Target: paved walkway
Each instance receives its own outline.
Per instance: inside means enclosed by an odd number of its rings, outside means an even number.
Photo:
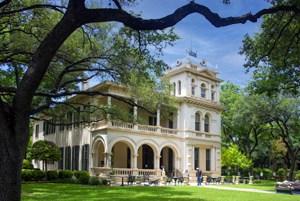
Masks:
[[[216,186],[210,185],[203,185],[200,187],[211,188],[215,189],[228,190],[240,191],[249,192],[263,193],[270,194],[276,194],[275,190],[273,191],[260,190],[254,189],[239,188],[229,187]]]

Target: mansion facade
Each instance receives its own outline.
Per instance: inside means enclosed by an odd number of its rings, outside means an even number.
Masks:
[[[42,121],[35,121],[33,129],[33,143],[38,140],[46,140],[54,142],[60,149],[62,160],[48,165],[48,169],[53,170],[58,169],[81,170],[89,171],[93,176],[108,177],[112,171],[117,175],[140,175],[147,174],[154,177],[160,177],[163,169],[169,177],[177,175],[184,171],[188,170],[191,181],[195,181],[196,168],[200,167],[204,175],[215,177],[221,176],[221,108],[219,98],[220,94],[219,87],[221,81],[216,70],[209,68],[204,59],[200,60],[193,56],[187,54],[186,58],[176,61],[170,70],[164,72],[174,87],[172,95],[176,97],[178,108],[171,118],[161,117],[159,109],[154,117],[146,111],[135,106],[133,107],[110,96],[96,96],[92,97],[76,96],[71,98],[79,100],[83,103],[87,103],[93,99],[97,99],[98,103],[105,105],[109,107],[113,105],[133,113],[134,118],[142,119],[142,123],[128,123],[114,120],[108,116],[101,121],[95,122],[88,125],[84,124],[76,124],[65,126],[54,126]],[[88,89],[119,95],[123,95],[122,87],[112,82],[105,82]],[[76,120],[76,115],[66,111],[66,119]],[[33,161],[35,168],[43,169],[42,163],[38,161]]]

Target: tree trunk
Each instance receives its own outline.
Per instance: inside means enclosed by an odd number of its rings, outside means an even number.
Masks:
[[[8,107],[5,108],[0,102],[0,201],[16,201],[20,200],[21,192],[21,176],[22,162],[24,155],[28,142],[29,127],[23,129],[24,133],[19,133],[18,131],[21,127],[14,128],[12,121],[12,112],[9,113],[5,111]],[[29,116],[27,121],[26,120],[23,122],[29,122]],[[23,138],[27,136],[27,141]]]
[[[291,161],[290,172],[289,170],[288,180],[291,181],[293,180],[294,168],[295,170],[296,162],[296,158],[297,154],[290,154],[291,156],[290,157]]]

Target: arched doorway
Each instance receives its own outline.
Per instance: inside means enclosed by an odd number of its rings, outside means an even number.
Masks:
[[[141,169],[154,169],[154,153],[152,148],[148,145],[144,144],[145,145],[140,146],[138,152],[138,168]]]
[[[175,169],[175,165],[174,154],[173,150],[169,147],[164,147],[161,152],[160,155],[160,168],[164,168],[167,176],[173,176],[173,173]]]
[[[131,158],[132,152],[130,148],[126,143],[122,142],[118,142],[113,146],[112,151],[113,155],[112,156],[112,167],[117,168],[131,168]]]
[[[105,159],[104,153],[105,149],[104,151],[104,145],[102,141],[100,140],[99,140],[95,143],[94,148],[94,159],[93,166],[96,167],[104,167],[104,157]]]

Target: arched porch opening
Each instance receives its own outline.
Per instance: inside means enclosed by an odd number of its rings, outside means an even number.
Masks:
[[[94,155],[93,160],[94,158],[93,165],[95,167],[104,167],[105,163],[105,153],[104,155],[105,150],[103,142],[101,140],[97,140],[99,141],[95,142],[94,149]]]
[[[167,176],[173,176],[173,172],[175,171],[175,155],[173,149],[169,147],[165,147],[161,150],[160,157],[160,167],[161,169],[164,168]]]
[[[132,154],[133,153],[131,148],[124,142],[118,142],[113,146],[112,151],[112,167],[115,168],[131,168],[132,166],[131,158]]]
[[[138,169],[154,169],[154,152],[152,148],[148,145],[146,144],[144,144],[140,146],[138,150],[137,165]]]

